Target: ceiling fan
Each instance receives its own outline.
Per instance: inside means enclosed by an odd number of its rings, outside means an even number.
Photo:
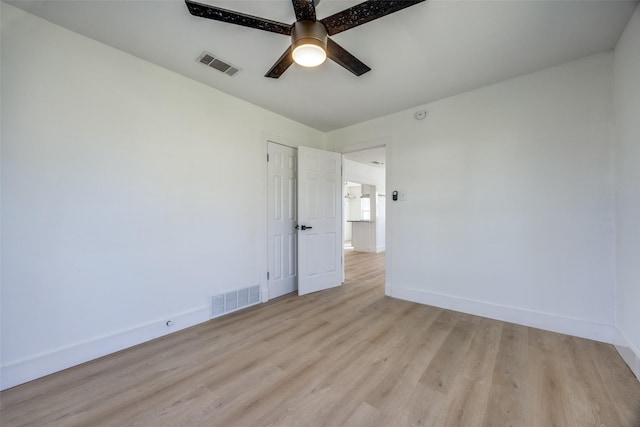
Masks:
[[[307,67],[319,66],[328,57],[357,76],[367,73],[371,69],[331,39],[329,37],[416,4],[426,0],[369,0],[317,21],[315,5],[320,0],[292,0],[297,22],[287,24],[200,3],[189,0],[185,0],[190,13],[196,16],[271,32],[291,36],[291,44],[264,77],[279,78],[294,62]]]

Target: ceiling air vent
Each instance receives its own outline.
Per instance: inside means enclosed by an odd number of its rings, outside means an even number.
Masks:
[[[230,76],[233,76],[238,73],[240,69],[208,52],[204,51],[197,59],[197,61],[208,66],[226,74]]]

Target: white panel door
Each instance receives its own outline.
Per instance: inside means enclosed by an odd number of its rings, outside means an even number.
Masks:
[[[343,254],[342,231],[342,156],[336,153],[299,146],[298,154],[298,294],[301,295],[338,286],[342,284],[342,258]]]
[[[275,143],[268,142],[268,210],[268,290],[270,299],[295,291],[297,287],[297,263],[296,218],[297,213],[296,204],[297,168],[296,149]]]

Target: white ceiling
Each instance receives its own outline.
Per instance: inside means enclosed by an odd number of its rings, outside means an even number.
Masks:
[[[8,3],[79,33],[322,131],[329,131],[430,102],[510,78],[536,71],[613,48],[637,5],[635,1],[550,0],[472,1],[431,0],[334,36],[335,41],[372,68],[371,72],[357,78],[330,60],[316,69],[304,69],[294,64],[279,80],[262,77],[289,45],[289,37],[195,17],[189,14],[183,1],[177,0],[47,0],[43,1],[19,0]],[[232,1],[200,0],[198,1],[291,24],[295,19],[290,0],[240,0]],[[243,69],[234,77],[230,77],[195,61],[204,49]],[[340,0],[322,0],[317,9],[318,20],[360,2]]]

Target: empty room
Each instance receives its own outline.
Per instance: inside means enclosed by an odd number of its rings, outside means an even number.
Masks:
[[[637,1],[597,0],[368,0],[2,0],[1,5],[0,384],[0,426],[640,426],[640,7]]]

